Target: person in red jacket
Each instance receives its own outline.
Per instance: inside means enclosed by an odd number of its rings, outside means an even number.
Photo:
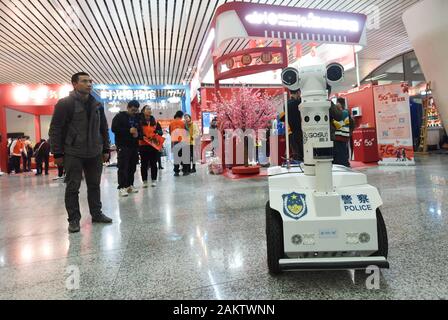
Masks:
[[[169,126],[169,130],[171,137],[172,145],[174,153],[174,176],[176,177],[180,176],[180,165],[182,164],[183,175],[186,176],[190,174],[186,163],[185,165],[181,160],[182,156],[182,152],[185,147],[190,148],[187,144],[186,131],[185,123],[183,120],[184,113],[181,111],[179,111],[175,114],[174,119]],[[182,148],[175,147],[179,145]]]

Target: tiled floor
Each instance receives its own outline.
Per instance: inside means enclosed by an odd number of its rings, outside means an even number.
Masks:
[[[389,231],[391,269],[382,272],[380,290],[367,290],[365,284],[365,276],[356,276],[350,271],[326,272],[287,273],[279,277],[270,277],[266,265],[265,221],[264,210],[268,192],[266,178],[235,180],[208,175],[204,167],[195,175],[175,179],[170,171],[164,170],[157,188],[145,190],[127,199],[118,199],[115,188],[116,174],[115,169],[105,169],[102,194],[105,213],[114,218],[114,224],[109,226],[91,226],[84,186],[81,192],[81,205],[83,212],[82,233],[68,236],[66,217],[63,200],[64,185],[48,177],[20,176],[0,176],[0,299],[444,299],[448,298],[448,267],[446,261],[448,254],[448,155],[434,155],[418,159],[417,167],[363,169],[368,175],[370,183],[378,187],[382,193],[384,204],[382,211]],[[80,288],[69,292],[67,285],[73,274],[66,272],[69,265],[80,269]]]

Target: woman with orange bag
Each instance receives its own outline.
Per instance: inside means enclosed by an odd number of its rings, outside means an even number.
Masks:
[[[142,110],[142,124],[143,138],[139,142],[139,150],[141,161],[141,174],[143,182],[143,188],[148,188],[148,169],[151,168],[151,173],[152,187],[157,187],[158,166],[157,166],[160,155],[159,145],[163,146],[163,131],[161,126],[152,115],[152,111],[149,106],[145,106]]]

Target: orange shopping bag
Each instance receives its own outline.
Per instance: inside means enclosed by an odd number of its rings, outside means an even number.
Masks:
[[[154,148],[159,151],[161,151],[163,147],[164,141],[165,143],[165,138],[159,135],[155,135],[150,138],[146,137],[144,137],[145,142],[146,142]]]

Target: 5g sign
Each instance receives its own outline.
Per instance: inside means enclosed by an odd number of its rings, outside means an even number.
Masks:
[[[364,143],[365,147],[372,147],[374,145],[375,139],[365,139]]]

